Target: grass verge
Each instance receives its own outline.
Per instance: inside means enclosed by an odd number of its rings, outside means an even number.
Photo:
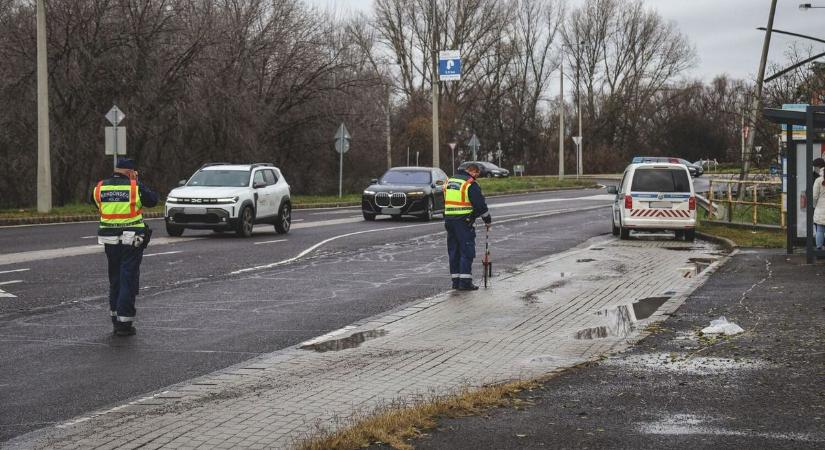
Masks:
[[[786,235],[784,231],[780,231],[756,229],[751,230],[746,228],[725,226],[700,222],[697,229],[701,232],[729,239],[733,241],[740,247],[771,248],[784,248],[786,244]]]
[[[527,177],[511,177],[499,179],[481,179],[479,182],[485,194],[501,194],[537,190],[549,190],[562,188],[591,187],[595,186],[592,180],[578,180],[570,178],[560,180],[556,177],[534,176]],[[97,215],[97,210],[94,205],[86,203],[75,203],[56,207],[46,214],[37,212],[36,207],[0,209],[0,219],[89,215]],[[293,206],[331,205],[360,203],[362,193],[358,193],[349,193],[340,198],[336,195],[292,195]],[[163,204],[153,208],[144,208],[144,212],[163,212]]]
[[[297,448],[302,450],[355,449],[369,446],[374,443],[384,443],[401,450],[412,450],[413,448],[406,440],[422,435],[423,430],[435,428],[437,419],[445,417],[457,417],[476,415],[492,408],[508,406],[518,407],[528,402],[517,397],[520,392],[538,387],[540,383],[533,381],[520,381],[507,384],[486,387],[479,389],[465,389],[456,395],[435,397],[429,401],[413,406],[392,405],[369,417],[357,418],[352,426],[346,427],[325,436],[312,437],[300,443]]]

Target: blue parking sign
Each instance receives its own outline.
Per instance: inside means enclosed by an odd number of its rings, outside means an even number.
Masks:
[[[455,81],[460,80],[461,68],[460,51],[456,50],[439,51],[439,81]]]

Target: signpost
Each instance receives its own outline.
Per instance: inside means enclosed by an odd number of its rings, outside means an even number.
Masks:
[[[126,155],[126,131],[124,127],[120,136],[118,124],[125,118],[125,115],[115,104],[104,117],[114,126],[105,128],[105,155],[113,154],[113,168],[116,168],[118,155]]]
[[[339,154],[339,198],[343,197],[342,196],[343,162],[343,154],[349,150],[351,137],[344,124],[342,123],[335,135],[335,149]]]
[[[581,143],[582,139],[581,136],[573,136],[573,140],[576,146],[577,151],[576,155],[577,167],[577,177],[583,174],[583,165],[581,151]]]
[[[454,172],[456,168],[455,161],[455,148],[457,145],[457,143],[453,143],[448,143],[448,145],[451,149],[452,161],[452,168]]]
[[[480,147],[480,142],[476,135],[477,134],[473,134],[468,144],[469,146],[472,150],[472,160],[475,161],[477,160],[477,152]]]
[[[461,66],[460,51],[456,50],[439,51],[439,81],[459,81],[461,76]]]

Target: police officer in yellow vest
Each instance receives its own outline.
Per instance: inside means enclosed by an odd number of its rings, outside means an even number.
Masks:
[[[135,163],[132,159],[122,158],[117,161],[115,172],[112,176],[97,183],[92,194],[93,200],[97,205],[100,213],[98,236],[98,242],[105,245],[105,252],[108,260],[109,298],[111,317],[115,335],[122,336],[134,335],[135,300],[138,290],[140,267],[144,250],[151,234],[143,220],[142,207],[152,207],[158,203],[158,196],[138,181],[138,173],[135,169]]]
[[[445,190],[445,227],[447,231],[447,240],[450,270],[452,279],[452,288],[460,290],[477,290],[478,286],[473,284],[471,268],[475,253],[475,230],[474,225],[476,218],[481,217],[488,228],[492,222],[481,188],[474,180],[479,176],[480,170],[478,166],[470,163],[465,170],[458,170],[456,174],[448,180]]]

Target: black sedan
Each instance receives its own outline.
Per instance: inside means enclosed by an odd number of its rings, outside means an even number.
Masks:
[[[479,167],[480,171],[479,176],[487,178],[498,177],[509,177],[509,171],[489,162],[473,161],[468,161],[463,163],[457,168],[460,170],[465,170],[467,166],[471,164],[475,164]]]
[[[444,189],[448,176],[441,170],[436,168],[416,167],[396,167],[390,169],[379,179],[372,180],[372,184],[364,190],[362,197],[362,210],[364,219],[370,221],[375,220],[376,216],[380,214],[389,215],[396,220],[403,215],[413,215],[425,220],[431,220],[435,214],[444,212]]]

